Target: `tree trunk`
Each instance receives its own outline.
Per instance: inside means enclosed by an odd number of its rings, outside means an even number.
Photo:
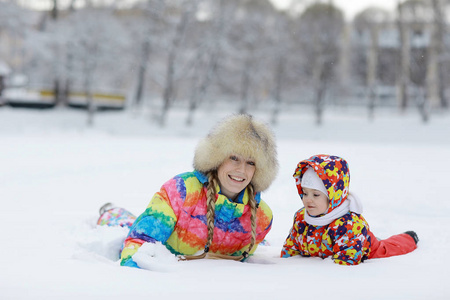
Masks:
[[[206,91],[210,84],[215,74],[218,64],[219,52],[217,44],[213,49],[210,55],[210,58],[207,64],[205,74],[203,77],[200,75],[198,70],[195,71],[194,84],[191,95],[189,101],[189,109],[188,114],[186,120],[186,125],[190,127],[193,123],[193,119],[194,113],[206,93]]]
[[[84,91],[86,99],[86,103],[87,117],[87,125],[92,128],[94,124],[94,118],[96,110],[96,105],[94,101],[93,95],[92,88],[93,73],[95,69],[95,62],[96,52],[93,47],[91,51],[93,57],[86,60],[84,64],[85,69],[84,76],[85,74],[84,81]]]
[[[189,17],[189,11],[185,10],[182,14],[180,21],[176,27],[175,33],[169,53],[167,61],[167,67],[166,78],[163,95],[163,105],[159,119],[159,124],[161,127],[165,126],[167,113],[173,100],[175,84],[174,85],[175,73],[175,67],[177,55],[178,55],[179,47],[184,37]]]
[[[143,92],[145,84],[145,80],[147,67],[147,64],[150,52],[150,44],[148,40],[145,40],[142,46],[142,49],[141,60],[139,64],[138,79],[138,83],[133,103],[135,108],[136,108],[136,111],[140,108],[142,104]]]
[[[251,62],[251,58],[247,58],[245,63],[244,63],[242,71],[241,90],[240,96],[241,104],[239,111],[240,114],[244,114],[247,113],[249,105],[249,96],[250,82]]]
[[[61,93],[60,82],[59,78],[55,78],[54,81],[53,93],[54,95],[54,105],[58,107],[59,106],[62,104],[60,102],[61,98]]]
[[[174,81],[175,57],[176,59],[175,51],[172,51],[169,55],[168,63],[167,67],[166,80],[165,86],[163,94],[163,105],[159,121],[159,125],[162,127],[165,126],[167,113],[169,109],[172,99],[174,92]]]
[[[433,9],[434,13],[434,31],[435,31],[433,35],[434,43],[433,43],[436,47],[436,55],[438,59],[438,63],[437,67],[439,76],[438,77],[438,85],[439,101],[440,107],[444,108],[448,108],[448,102],[445,93],[446,78],[446,74],[444,68],[445,67],[441,59],[444,54],[444,48],[445,26],[444,22],[445,18],[445,10],[442,6],[442,2],[438,0],[432,0]]]
[[[324,97],[326,84],[323,77],[324,67],[322,62],[321,61],[320,56],[316,61],[313,73],[313,77],[315,88],[315,109],[316,121],[316,125],[320,126],[322,124]]]
[[[85,75],[85,79],[84,86],[86,101],[88,118],[87,119],[87,125],[91,128],[94,124],[94,117],[96,110],[96,109],[92,93],[91,78],[90,74],[92,73],[89,69]]]
[[[272,112],[271,123],[275,126],[278,122],[278,117],[280,112],[282,99],[282,86],[285,64],[285,59],[282,55],[278,59],[276,70],[275,84],[274,93],[274,101],[275,103],[274,108]]]
[[[316,125],[320,126],[322,124],[323,120],[323,113],[324,109],[323,108],[326,86],[325,82],[320,82],[318,83],[318,87],[316,90],[316,103],[315,107],[316,121]]]
[[[429,121],[429,102],[425,93],[423,87],[418,87],[418,91],[416,92],[417,102],[422,121],[424,123],[428,123]]]
[[[209,59],[206,68],[207,69],[203,78],[196,72],[197,75],[194,79],[194,86],[191,95],[189,103],[189,109],[185,124],[190,127],[193,123],[194,114],[200,103],[202,101],[207,89],[210,85],[210,84],[216,73],[220,55],[221,51],[221,42],[224,37],[225,27],[225,19],[224,12],[223,8],[226,0],[220,0],[219,5],[217,10],[219,14],[216,21],[214,19],[214,27],[213,32],[215,37],[209,55]],[[202,49],[200,47],[198,55],[200,58]]]
[[[425,81],[426,89],[426,97],[430,103],[434,107],[439,107],[439,80],[440,82],[439,73],[439,66],[437,50],[436,32],[436,28],[434,26],[434,32],[433,32],[429,47],[427,49],[427,58],[426,77]]]
[[[199,87],[195,86],[191,96],[189,109],[188,116],[186,120],[186,125],[191,126],[193,123],[193,119],[194,113],[198,106],[201,101],[202,101],[207,89],[209,86],[212,79],[213,78],[217,68],[218,55],[213,54],[213,57],[211,58],[211,62],[206,73],[205,78],[201,82]]]
[[[371,42],[367,57],[367,85],[369,92],[369,99],[368,103],[369,113],[369,120],[374,120],[374,114],[376,98],[376,85],[377,77],[378,55],[378,28],[375,24],[370,28]]]
[[[405,111],[408,103],[408,89],[410,74],[410,46],[409,31],[407,27],[404,23],[403,14],[403,9],[399,2],[398,7],[398,18],[397,22],[400,39],[400,68],[400,72],[397,83],[398,87],[398,96],[399,106],[401,111]]]
[[[322,123],[323,109],[323,105],[325,90],[326,85],[324,75],[324,65],[323,58],[320,51],[317,49],[316,53],[319,53],[315,58],[312,77],[315,94],[315,104],[314,102],[316,121],[316,125],[320,126]],[[320,50],[318,42],[315,43],[315,48]]]
[[[51,13],[52,18],[53,20],[57,20],[58,18],[58,0],[53,0],[53,7]]]
[[[69,99],[71,90],[71,81],[68,77],[65,82],[64,90],[63,91],[61,97],[61,107],[67,107],[69,103]]]

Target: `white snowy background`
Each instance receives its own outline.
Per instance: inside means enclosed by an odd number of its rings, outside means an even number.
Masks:
[[[94,128],[87,128],[85,112],[73,110],[25,110],[0,107],[0,192],[1,236],[0,299],[262,299],[449,299],[448,282],[450,260],[447,256],[450,247],[449,220],[450,197],[447,192],[450,185],[450,119],[448,114],[435,114],[428,125],[421,123],[418,113],[413,110],[401,115],[393,112],[380,112],[373,123],[367,120],[365,111],[356,112],[343,109],[335,109],[326,112],[323,125],[316,128],[311,111],[284,112],[274,130],[277,136],[280,167],[278,178],[263,196],[274,212],[273,227],[267,238],[272,246],[259,246],[252,263],[209,260],[178,262],[163,254],[154,259],[155,271],[133,269],[118,266],[118,249],[128,230],[96,226],[99,207],[106,202],[112,202],[138,215],[142,212],[155,192],[173,175],[192,169],[193,154],[197,141],[206,134],[216,121],[230,112],[223,109],[219,115],[199,110],[193,128],[183,127],[184,112],[171,111],[166,129],[161,129],[149,121],[149,116],[134,116],[128,112],[97,114]],[[364,204],[364,215],[376,236],[381,238],[414,229],[420,237],[419,248],[411,254],[384,259],[369,260],[358,266],[338,266],[328,259],[294,257],[289,259],[278,258],[282,244],[291,227],[293,215],[301,206],[292,175],[298,161],[318,153],[336,154],[347,159],[351,172],[351,190],[359,195]],[[256,117],[265,121],[270,117],[263,113],[254,113]]]

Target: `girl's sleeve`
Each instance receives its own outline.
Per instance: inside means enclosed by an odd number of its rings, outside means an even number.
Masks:
[[[333,251],[333,257],[334,263],[344,265],[357,265],[362,262],[364,255],[364,245],[366,244],[367,234],[367,228],[365,224],[359,220],[350,219],[352,220],[345,222],[338,220],[333,223],[332,229],[329,233],[329,238],[334,240]]]
[[[171,205],[168,195],[164,186],[155,194],[146,209],[137,219],[131,228],[129,233],[124,243],[124,246],[121,255],[121,266],[139,267],[133,260],[133,256],[144,243],[154,243],[158,241],[164,244],[167,240],[174,230],[177,219],[176,215]]]
[[[299,225],[300,221],[299,216],[299,212],[296,212],[294,219],[293,225],[291,229],[287,238],[286,239],[282,249],[280,257],[282,258],[286,258],[298,255],[300,254],[298,247],[298,244],[296,238],[298,237],[299,233]]]

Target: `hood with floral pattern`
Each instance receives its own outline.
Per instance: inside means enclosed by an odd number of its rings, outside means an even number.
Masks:
[[[349,192],[349,185],[350,175],[347,161],[337,156],[319,154],[302,161],[298,164],[293,176],[295,179],[299,195],[303,194],[301,183],[302,176],[308,168],[308,166],[312,167],[323,183],[328,193],[328,197],[330,201],[329,207],[325,214],[329,213],[342,204],[347,199]]]

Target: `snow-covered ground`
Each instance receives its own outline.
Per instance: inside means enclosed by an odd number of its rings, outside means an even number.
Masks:
[[[283,113],[279,125],[275,127],[281,168],[277,179],[263,196],[274,212],[273,227],[267,238],[271,246],[259,246],[253,263],[209,260],[175,262],[163,256],[164,262],[154,271],[138,270],[119,266],[116,254],[127,231],[120,228],[97,227],[98,208],[108,200],[137,214],[141,213],[154,193],[171,176],[191,169],[193,153],[197,142],[226,111],[212,115],[209,111],[198,112],[193,128],[184,128],[184,112],[172,112],[166,128],[162,130],[150,121],[150,116],[134,116],[127,112],[102,113],[97,115],[93,129],[86,127],[86,115],[83,111],[65,110],[34,111],[0,107],[0,160],[1,238],[0,299],[197,299],[449,299],[450,293],[447,288],[450,259],[445,256],[450,248],[449,217],[450,199],[446,192],[450,184],[450,114],[433,115],[430,124],[423,125],[415,110],[403,115],[383,112],[372,123],[366,120],[365,111],[331,110],[326,113],[323,126],[317,128],[309,110]],[[351,191],[357,193],[364,202],[364,215],[376,235],[381,238],[408,230],[415,230],[420,237],[419,248],[411,254],[385,259],[370,260],[358,266],[348,267],[336,265],[329,259],[295,257],[288,259],[278,258],[282,244],[290,228],[294,212],[301,207],[292,175],[298,161],[318,153],[337,154],[347,159],[351,172]],[[266,113],[254,113],[259,119],[270,120]]]

